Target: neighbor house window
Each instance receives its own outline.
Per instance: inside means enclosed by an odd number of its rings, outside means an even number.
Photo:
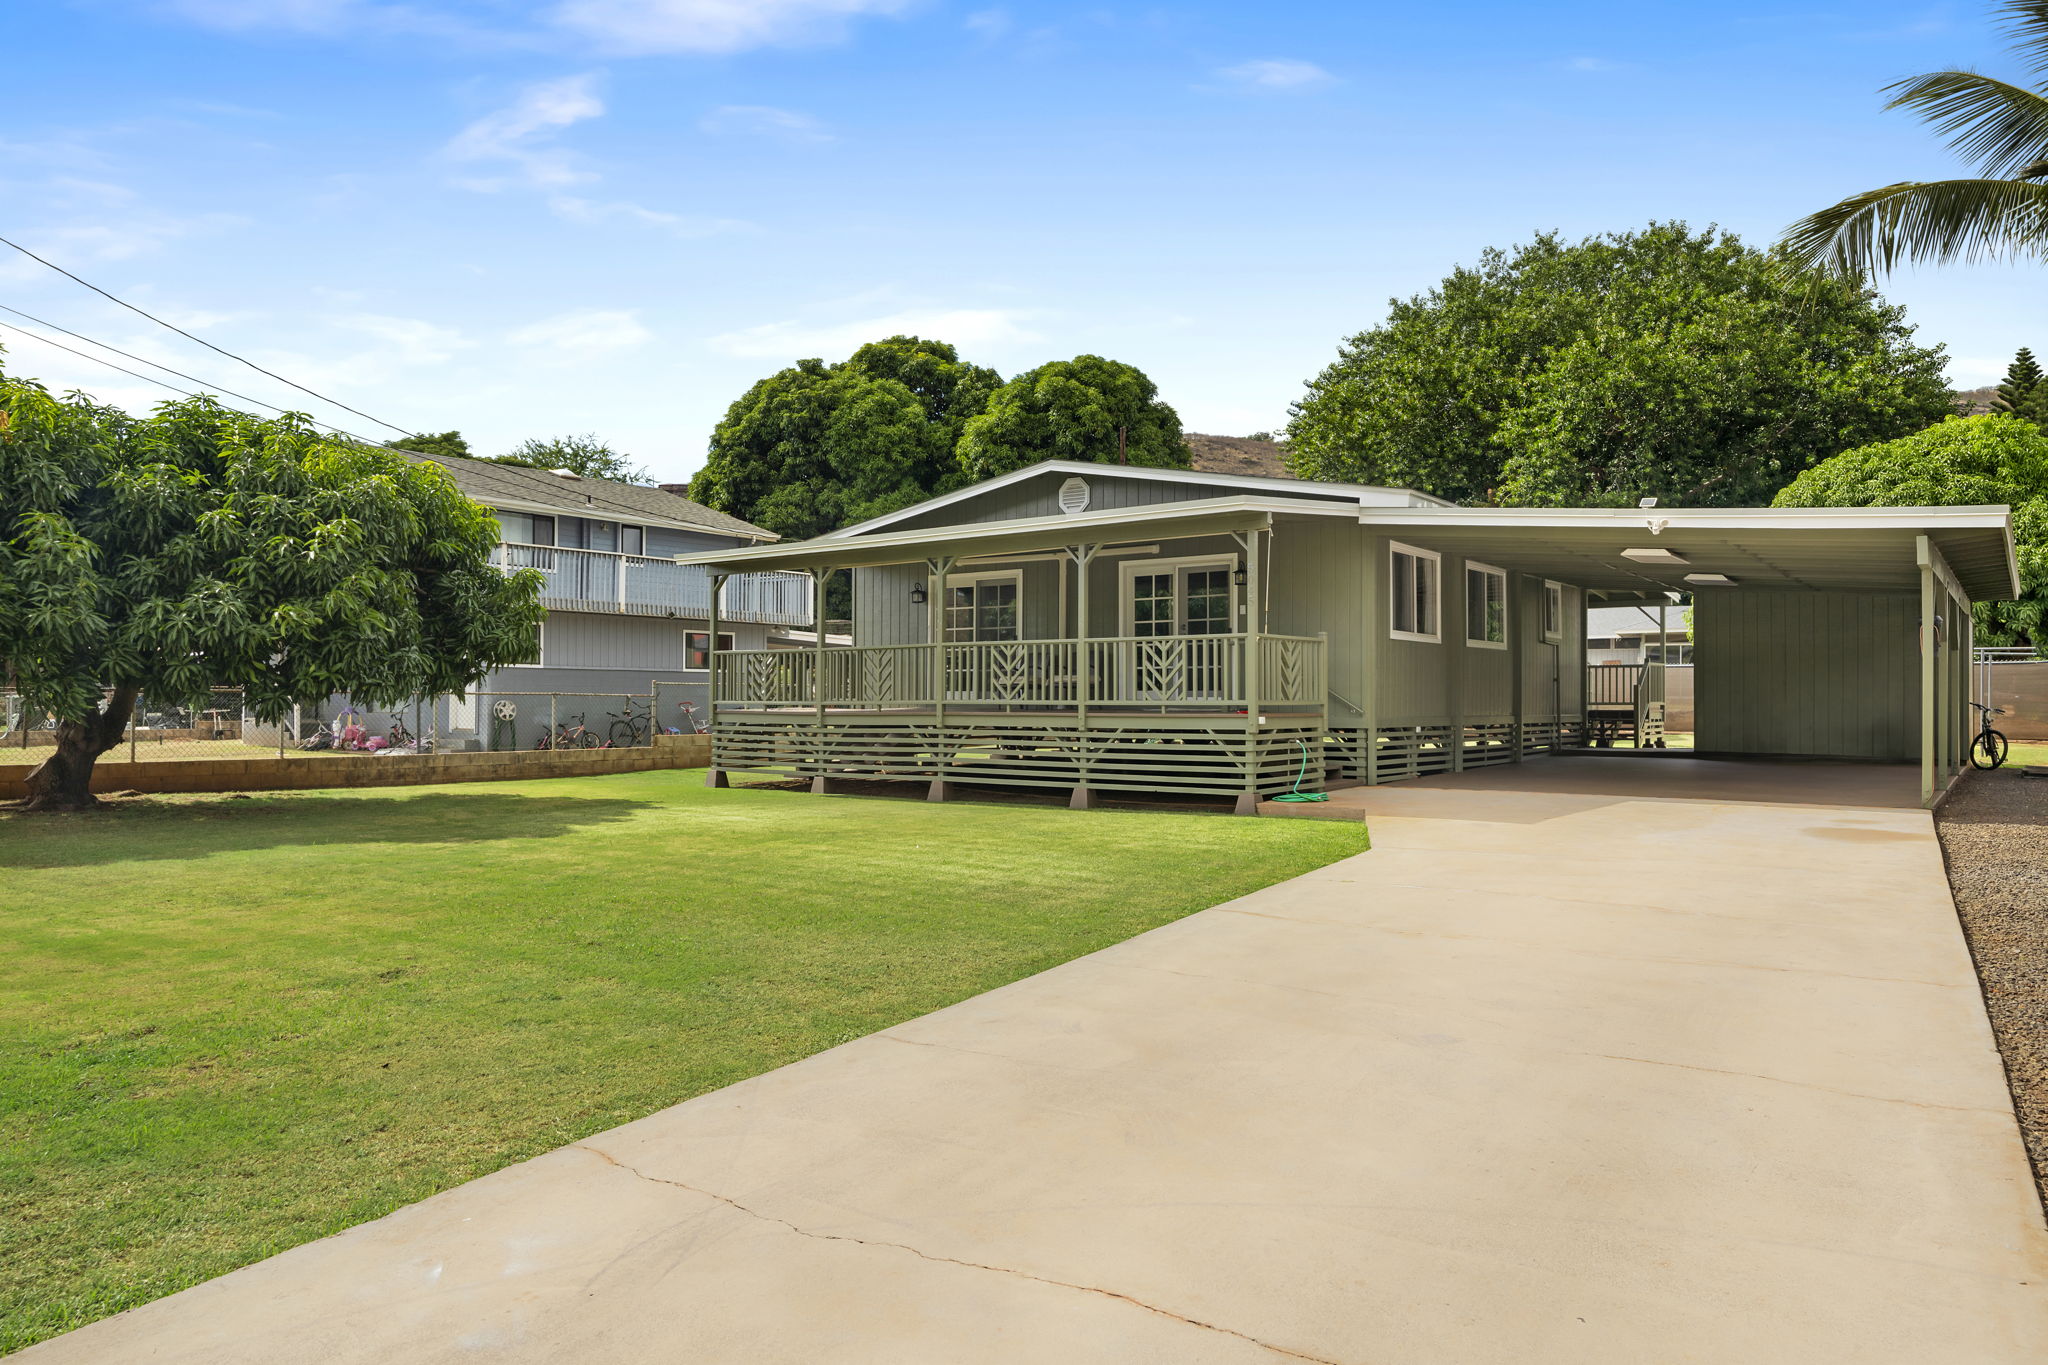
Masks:
[[[1564,590],[1561,584],[1546,581],[1544,585],[1543,633],[1546,640],[1554,641],[1562,638],[1564,615]]]
[[[535,640],[529,658],[513,665],[515,667],[538,667],[544,664],[545,620],[536,626]]]
[[[689,670],[705,670],[709,668],[710,658],[710,632],[685,632],[685,668]],[[734,649],[734,636],[721,631],[718,636],[718,652],[728,652]]]
[[[529,519],[529,544],[551,546],[556,545],[556,518],[549,516],[534,516]]]
[[[620,547],[621,552],[630,555],[643,555],[645,551],[645,531],[643,527],[632,525],[622,525],[620,529],[621,542]]]
[[[1505,571],[1484,564],[1468,563],[1466,567],[1466,638],[1469,645],[1492,648],[1505,648],[1507,641],[1507,576]]]
[[[1440,641],[1440,556],[1435,552],[1390,542],[1391,634],[1393,638],[1435,643]]]

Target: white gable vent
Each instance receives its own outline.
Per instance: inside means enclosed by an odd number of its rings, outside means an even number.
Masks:
[[[1077,476],[1068,478],[1058,489],[1057,501],[1062,512],[1068,514],[1079,513],[1086,510],[1090,501],[1090,488],[1085,480]]]

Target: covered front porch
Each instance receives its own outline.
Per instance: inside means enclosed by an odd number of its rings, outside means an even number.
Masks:
[[[1329,721],[1329,642],[1324,634],[1278,630],[1273,607],[1275,573],[1291,560],[1274,542],[1290,530],[1272,510],[1152,508],[1057,518],[1035,526],[1011,521],[766,548],[749,556],[810,574],[821,619],[836,575],[852,583],[853,645],[795,650],[718,650],[710,664],[715,781],[731,770],[804,776],[823,791],[837,778],[925,781],[933,798],[946,799],[954,783],[1068,787],[1078,807],[1101,791],[1158,791],[1236,797],[1244,807],[1297,783],[1323,785]]]

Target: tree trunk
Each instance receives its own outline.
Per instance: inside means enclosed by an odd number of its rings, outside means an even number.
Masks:
[[[97,758],[120,743],[140,691],[136,686],[116,688],[102,709],[84,722],[61,720],[56,728],[56,746],[51,755],[28,774],[25,784],[28,796],[25,810],[45,812],[87,811],[101,804],[91,791],[91,781]]]

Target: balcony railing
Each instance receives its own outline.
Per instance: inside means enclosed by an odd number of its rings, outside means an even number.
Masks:
[[[493,562],[506,569],[532,568],[544,574],[541,603],[550,609],[703,619],[710,613],[711,575],[705,566],[679,564],[669,559],[517,543],[500,543]],[[723,620],[802,626],[812,623],[812,579],[806,574],[777,572],[729,576],[720,600],[720,615]]]
[[[1072,710],[1082,705],[1147,709],[1249,710],[1253,701],[1246,661],[1256,649],[1258,708],[1321,708],[1327,696],[1327,647],[1324,638],[1262,634],[1137,637],[899,645],[815,650],[726,651],[715,658],[715,702],[722,707],[805,707],[870,710],[966,705],[1039,710]]]

